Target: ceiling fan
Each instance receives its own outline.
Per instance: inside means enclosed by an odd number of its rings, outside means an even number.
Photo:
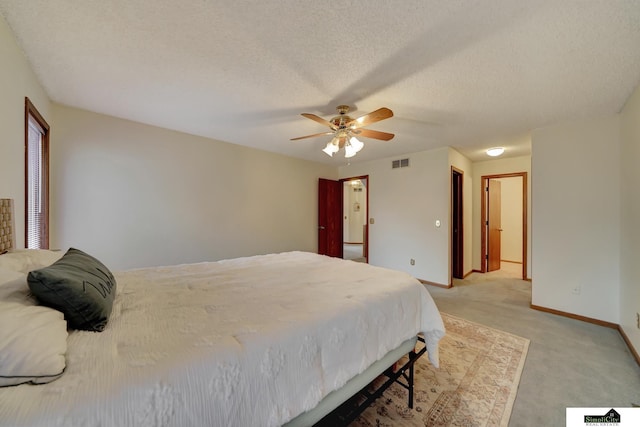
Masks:
[[[331,128],[331,131],[294,138],[291,141],[327,135],[333,135],[332,139],[322,151],[331,156],[342,148],[345,148],[345,157],[352,157],[363,148],[364,144],[355,137],[358,136],[387,141],[391,140],[395,134],[367,129],[363,129],[364,126],[392,117],[394,113],[389,109],[384,107],[354,119],[347,115],[350,107],[346,105],[340,105],[337,107],[338,115],[329,120],[326,120],[314,114],[308,113],[302,113],[301,115]]]

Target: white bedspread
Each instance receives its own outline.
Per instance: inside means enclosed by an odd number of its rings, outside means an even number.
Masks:
[[[326,395],[407,339],[419,332],[425,333],[431,363],[437,364],[437,342],[444,334],[444,327],[437,308],[425,288],[415,279],[404,273],[302,252],[292,252],[214,262],[133,270],[117,274],[118,292],[110,322],[102,333],[72,332],[68,339],[67,370],[60,379],[45,385],[24,385],[0,389],[0,426],[63,426],[67,427],[108,426],[277,426],[312,408]]]

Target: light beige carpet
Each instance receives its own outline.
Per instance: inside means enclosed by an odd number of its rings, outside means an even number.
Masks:
[[[440,368],[436,369],[428,362],[425,354],[415,364],[414,409],[407,408],[407,390],[394,383],[377,401],[349,426],[356,427],[437,426],[507,426],[527,353],[529,340],[456,317],[442,313],[447,333],[440,343]]]

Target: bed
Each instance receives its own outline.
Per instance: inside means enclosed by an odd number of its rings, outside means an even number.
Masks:
[[[31,345],[44,340],[53,362],[49,378],[41,372],[19,385],[0,387],[0,426],[248,426],[313,425],[409,352],[413,353],[419,333],[431,363],[438,365],[437,344],[445,332],[440,315],[430,295],[418,281],[405,273],[303,252],[288,252],[210,262],[129,270],[114,273],[113,299],[108,321],[100,332],[68,329],[59,311],[43,306],[28,293],[27,273],[60,263],[67,254],[63,251],[13,251],[0,256],[0,314],[8,305],[21,303],[31,310],[46,310],[37,316],[47,315],[46,333],[29,331]],[[2,257],[29,259],[13,266]],[[0,322],[0,343],[3,330],[9,326]]]

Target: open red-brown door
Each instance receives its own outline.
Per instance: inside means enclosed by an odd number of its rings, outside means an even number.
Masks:
[[[342,182],[319,178],[318,205],[318,254],[342,258],[343,254],[342,206],[343,200],[343,186]]]

